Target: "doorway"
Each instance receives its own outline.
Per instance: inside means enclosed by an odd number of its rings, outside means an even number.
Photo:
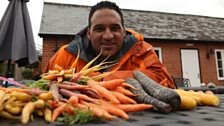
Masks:
[[[199,58],[198,51],[197,49],[181,49],[181,56],[182,66],[183,78],[188,78],[190,81],[192,87],[195,87],[200,86],[201,82],[200,75]]]

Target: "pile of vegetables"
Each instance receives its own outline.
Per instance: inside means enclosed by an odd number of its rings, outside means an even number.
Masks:
[[[90,67],[93,63],[101,54],[101,53],[91,61],[80,71],[76,71],[75,67],[79,58],[75,60],[70,69],[64,69],[58,65],[55,65],[55,69],[41,75],[41,80],[23,85],[22,85],[17,82],[12,82],[18,87],[10,87],[6,88],[0,87],[0,116],[9,119],[18,119],[24,124],[26,124],[36,116],[39,116],[44,118],[46,122],[60,121],[68,124],[83,123],[101,119],[110,120],[118,118],[129,119],[129,113],[132,112],[154,109],[159,112],[166,113],[177,110],[189,110],[193,108],[197,105],[207,105],[218,106],[220,102],[218,97],[213,94],[186,91],[178,89],[170,89],[160,85],[148,77],[143,73],[139,71],[133,71],[134,77],[126,80],[120,79],[116,79],[108,81],[102,81],[102,78],[109,75],[115,71],[95,74],[95,73],[101,70],[112,66],[107,64],[109,63],[113,65],[113,62],[106,62],[107,58],[99,64],[94,66]],[[0,77],[1,80],[7,80],[4,78]]]
[[[177,110],[190,110],[200,105],[217,106],[221,105],[220,104],[220,98],[217,96],[211,91],[205,91],[207,92],[200,91],[196,92],[192,90],[188,91],[186,91],[182,89],[171,89],[160,85],[140,71],[134,71],[133,74],[134,74],[134,78],[130,78],[125,81],[130,84],[136,88],[141,89],[139,90],[133,89],[129,89],[135,94],[141,94],[134,97],[134,99],[139,103],[153,104],[155,110],[159,112],[166,113]]]

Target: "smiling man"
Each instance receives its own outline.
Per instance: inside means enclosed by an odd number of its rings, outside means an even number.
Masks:
[[[103,79],[108,80],[116,78],[121,78],[125,79],[133,76],[133,70],[140,70],[148,76],[154,80],[162,85],[167,87],[174,88],[173,80],[165,68],[161,63],[156,54],[153,48],[149,43],[145,42],[143,36],[130,29],[125,29],[123,17],[122,13],[120,9],[115,3],[108,1],[103,1],[98,3],[92,7],[89,14],[88,27],[85,28],[77,34],[72,42],[60,48],[58,52],[51,58],[48,64],[47,70],[54,69],[55,64],[59,65],[65,69],[69,69],[72,65],[76,58],[78,54],[78,48],[80,48],[80,54],[78,62],[75,67],[77,72],[81,70],[84,66],[94,58],[102,51],[101,55],[98,59],[93,65],[99,64],[102,61],[109,56],[108,61],[115,61],[118,63],[111,67],[99,72],[105,72],[109,71],[118,70],[117,71]]]

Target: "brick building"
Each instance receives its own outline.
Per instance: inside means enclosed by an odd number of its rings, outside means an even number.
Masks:
[[[154,46],[157,52],[159,57],[169,72],[174,77],[180,77],[189,78],[192,86],[197,86],[201,83],[207,83],[212,82],[218,85],[224,85],[224,18],[218,18],[194,15],[189,15],[166,13],[147,11],[122,9],[123,11],[125,26],[134,30],[144,35],[145,40]],[[87,6],[75,5],[56,3],[51,3],[45,2],[44,5],[39,36],[43,38],[42,72],[43,73],[49,59],[61,46],[70,42],[73,38],[75,34],[87,25],[88,13],[91,7]]]

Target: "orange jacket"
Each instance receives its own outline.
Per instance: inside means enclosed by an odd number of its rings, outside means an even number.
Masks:
[[[112,70],[118,69],[117,71],[108,76],[104,78],[104,80],[108,80],[116,78],[121,78],[126,79],[134,76],[133,75],[132,72],[135,70],[140,70],[146,74],[148,76],[154,80],[162,85],[167,87],[174,88],[174,84],[173,80],[166,69],[161,63],[156,54],[152,46],[148,43],[144,41],[143,36],[131,30],[127,30],[128,33],[132,34],[132,35],[137,41],[137,42],[133,44],[121,58],[118,62],[118,64],[112,67],[109,71],[114,71]],[[73,49],[74,47],[74,43],[73,41],[73,48],[72,46],[71,46],[72,41],[69,45],[65,45],[61,47],[58,51],[50,60],[48,64],[48,66],[46,70],[54,69],[54,65],[56,64],[60,66],[64,69],[68,69],[72,64],[75,61],[76,57],[77,51],[70,51],[72,47]],[[76,66],[76,71],[79,71],[89,62],[82,59],[81,56],[78,61],[77,65]],[[77,40],[81,38],[80,36],[75,36]],[[81,55],[83,51],[82,46],[81,45]]]

